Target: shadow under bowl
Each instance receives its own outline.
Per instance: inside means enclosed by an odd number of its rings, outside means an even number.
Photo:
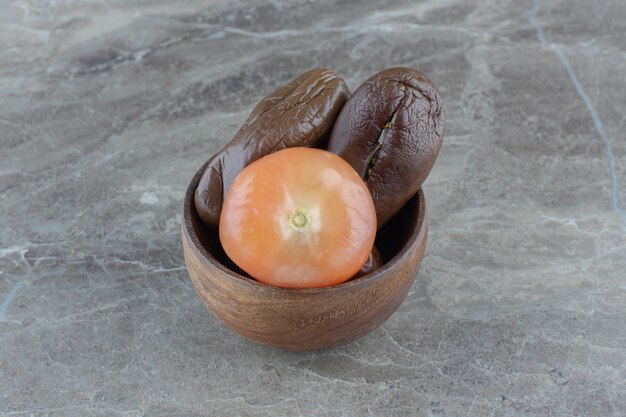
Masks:
[[[208,308],[229,327],[244,336],[264,345],[291,351],[306,351],[336,347],[352,342],[377,328],[393,314],[405,298],[413,283],[425,250],[427,234],[426,208],[422,189],[378,232],[375,243],[385,262],[381,268],[367,275],[330,287],[307,289],[293,289],[270,286],[237,273],[238,269],[226,255],[220,244],[217,230],[210,229],[201,222],[194,206],[194,193],[205,166],[195,174],[186,192],[183,208],[182,234],[183,250],[187,269],[197,293]]]

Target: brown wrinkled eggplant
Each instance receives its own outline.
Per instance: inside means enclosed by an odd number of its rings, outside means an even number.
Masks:
[[[349,279],[352,280],[368,274],[380,268],[383,264],[383,260],[381,255],[377,248],[373,245],[372,250],[366,262],[356,274]]]
[[[391,68],[374,75],[359,87],[345,105],[335,123],[329,141],[328,150],[341,156],[359,173],[366,183],[374,200],[379,228],[398,212],[419,189],[431,170],[441,147],[444,131],[444,118],[443,101],[436,87],[427,77],[417,70],[406,68]]]
[[[330,70],[318,68],[308,71],[266,97],[256,106],[232,140],[219,152],[211,158],[202,176],[195,194],[195,206],[200,217],[205,224],[211,227],[218,227],[223,198],[239,172],[248,165],[267,154],[289,147],[325,147],[333,124],[340,111],[350,96],[349,90],[345,82]]]

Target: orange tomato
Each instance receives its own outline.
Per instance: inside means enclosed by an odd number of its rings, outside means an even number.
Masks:
[[[219,227],[220,241],[226,253],[239,267],[261,282],[281,287],[304,288],[331,286],[347,280],[355,274],[367,260],[372,249],[377,228],[375,209],[371,195],[363,181],[350,165],[337,155],[323,150],[308,148],[288,148],[263,157],[242,170],[228,191],[223,204]]]

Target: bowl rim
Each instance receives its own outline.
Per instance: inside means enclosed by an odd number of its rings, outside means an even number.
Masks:
[[[204,261],[220,271],[234,284],[254,288],[258,291],[268,291],[288,295],[321,294],[342,289],[357,288],[370,285],[384,277],[386,272],[392,269],[410,255],[411,249],[418,245],[427,228],[426,221],[426,208],[424,192],[421,187],[413,198],[417,197],[417,208],[418,212],[416,226],[411,233],[406,243],[397,254],[380,268],[354,280],[349,280],[332,286],[313,288],[288,288],[269,285],[241,275],[228,268],[207,251],[201,242],[191,220],[192,212],[196,210],[194,201],[195,191],[202,175],[210,160],[209,158],[197,171],[189,184],[185,193],[183,204],[182,227],[184,235],[192,243],[191,247]]]

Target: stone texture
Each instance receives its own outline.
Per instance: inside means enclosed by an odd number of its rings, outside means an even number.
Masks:
[[[0,361],[0,417],[18,416],[626,416],[626,143],[623,132],[626,119],[626,6],[622,0],[397,1],[392,4],[362,0],[285,2],[118,0],[7,0],[0,8]],[[288,353],[261,347],[239,337],[216,321],[196,296],[184,269],[179,235],[181,198],[194,171],[231,136],[258,99],[309,67],[326,66],[343,75],[353,90],[376,71],[399,65],[420,68],[439,86],[447,106],[447,129],[441,156],[425,186],[431,228],[426,256],[414,288],[401,308],[381,329],[342,349],[309,353]]]

